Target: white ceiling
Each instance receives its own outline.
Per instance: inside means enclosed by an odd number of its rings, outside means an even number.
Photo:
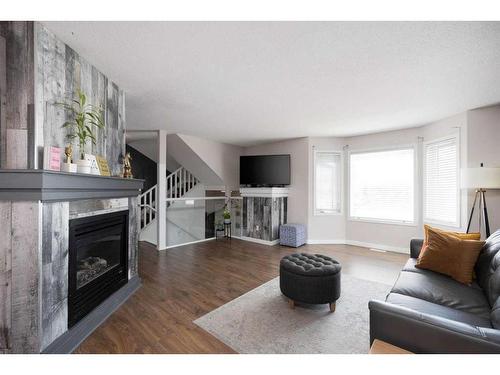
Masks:
[[[126,90],[127,99],[127,128],[132,129],[165,129],[170,132],[189,134],[229,143],[245,145],[280,139],[305,136],[348,136],[420,125],[470,109],[500,102],[500,22],[45,22],[48,28]]]

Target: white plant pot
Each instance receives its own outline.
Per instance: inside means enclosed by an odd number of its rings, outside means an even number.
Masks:
[[[73,163],[62,163],[61,167],[61,171],[66,172],[72,173],[76,173],[77,171],[77,164]]]
[[[228,224],[231,223],[231,219],[224,219],[224,223]]]
[[[91,162],[87,160],[81,160],[81,159],[77,161],[77,171],[78,173],[91,174]]]

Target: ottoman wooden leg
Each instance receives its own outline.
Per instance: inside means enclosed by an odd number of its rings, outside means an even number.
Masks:
[[[331,303],[329,304],[330,312],[333,312],[331,313],[335,312],[336,306],[336,302]]]
[[[288,301],[290,308],[294,309],[295,305],[295,302],[291,299],[288,300]]]

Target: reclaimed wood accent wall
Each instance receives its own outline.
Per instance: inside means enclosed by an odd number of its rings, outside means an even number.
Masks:
[[[104,111],[105,129],[96,129],[96,145],[89,142],[86,146],[85,152],[106,157],[112,175],[120,175],[122,171],[121,159],[125,151],[125,98],[124,91],[71,48],[55,37],[56,36],[40,23],[35,23],[35,50],[36,84],[35,88],[36,108],[35,120],[37,131],[37,144],[40,156],[43,146],[51,146],[64,147],[70,142],[67,137],[69,130],[60,128],[69,118],[68,114],[57,103],[74,98],[76,92],[79,88],[86,94],[90,103],[101,106]],[[76,138],[73,142],[74,158],[78,158],[78,144]],[[42,161],[40,157],[39,166]]]
[[[66,131],[60,127],[69,119],[67,113],[55,103],[73,98],[77,87],[85,92],[90,103],[103,106],[106,126],[104,130],[97,130],[97,144],[88,144],[84,152],[106,156],[112,175],[118,175],[122,173],[121,158],[125,151],[125,100],[123,90],[38,22],[2,22],[0,24],[0,168],[41,168],[43,164],[43,147],[48,146],[64,147],[68,143]],[[37,202],[0,202],[0,353],[38,353],[67,330],[68,259],[70,204],[75,214],[93,207],[107,207],[116,204],[110,200],[94,200],[92,204],[83,203],[79,206],[74,202],[41,203]],[[129,258],[130,266],[129,273],[131,277],[137,274],[137,245],[138,229],[137,198],[123,199],[130,210]],[[78,155],[78,146],[74,143],[74,158]]]
[[[12,22],[2,21],[0,25],[0,168],[13,169],[33,168],[34,150],[34,22]]]
[[[243,236],[268,241],[273,241],[279,238],[279,226],[286,223],[287,207],[287,197],[276,198],[256,197],[243,197]]]

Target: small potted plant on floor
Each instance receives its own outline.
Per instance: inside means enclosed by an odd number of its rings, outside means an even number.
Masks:
[[[227,223],[231,223],[231,215],[229,210],[227,206],[228,205],[225,205],[223,213],[224,223],[229,224]]]
[[[67,137],[72,140],[77,138],[79,146],[79,158],[77,162],[77,169],[78,173],[91,173],[91,162],[85,159],[85,146],[88,140],[91,140],[94,145],[97,141],[94,133],[95,128],[104,128],[103,113],[102,107],[91,104],[87,102],[87,98],[84,92],[78,89],[76,99],[62,103],[58,103],[69,113],[70,119],[61,126],[69,129],[69,133]]]

